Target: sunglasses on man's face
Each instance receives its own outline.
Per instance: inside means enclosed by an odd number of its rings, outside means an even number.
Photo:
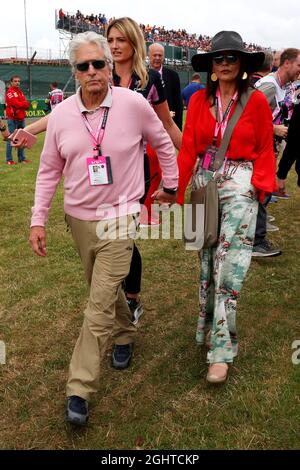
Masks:
[[[238,60],[238,56],[233,54],[225,55],[217,55],[212,57],[213,61],[217,64],[219,65],[223,63],[223,61],[227,62],[229,64],[233,64],[237,62]]]
[[[106,61],[101,59],[98,60],[88,61],[87,62],[77,63],[75,66],[77,70],[81,72],[85,72],[88,71],[90,65],[92,65],[94,69],[98,70],[103,69],[106,65]]]

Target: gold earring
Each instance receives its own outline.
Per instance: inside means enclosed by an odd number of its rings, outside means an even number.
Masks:
[[[242,80],[246,80],[248,76],[247,72],[244,72],[242,78]]]
[[[218,79],[217,75],[214,73],[212,73],[210,79],[211,77],[211,80],[212,82],[216,82]]]

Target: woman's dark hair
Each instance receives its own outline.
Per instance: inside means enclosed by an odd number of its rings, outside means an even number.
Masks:
[[[246,61],[244,57],[240,54],[240,68],[239,73],[237,77],[237,87],[238,95],[241,96],[241,94],[247,90],[250,84],[250,75],[254,71],[250,71]],[[212,68],[212,61],[207,74],[207,81],[206,94],[208,99],[215,105],[215,100],[216,92],[218,85],[218,81],[214,82],[211,80]],[[247,78],[242,80],[242,78],[245,72],[247,73]]]

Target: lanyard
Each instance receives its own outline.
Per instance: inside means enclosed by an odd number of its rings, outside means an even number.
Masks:
[[[229,118],[229,114],[236,99],[238,95],[238,92],[236,91],[230,100],[230,101],[224,114],[223,116],[221,99],[220,92],[219,88],[216,93],[215,107],[216,117],[216,122],[214,136],[213,141],[213,145],[215,146],[217,142],[217,138],[220,131],[221,129],[221,135],[222,139],[227,126]]]
[[[109,109],[110,108],[106,107],[103,113],[102,123],[100,121],[96,132],[93,131],[88,121],[86,116],[84,114],[83,117],[84,123],[93,140],[93,156],[96,158],[101,155],[101,144],[103,140],[108,117]]]

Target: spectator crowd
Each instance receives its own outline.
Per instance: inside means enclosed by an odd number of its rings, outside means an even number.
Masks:
[[[154,43],[157,42],[161,42],[167,45],[200,50],[204,52],[210,50],[211,44],[211,37],[206,35],[197,35],[196,33],[190,34],[184,29],[172,29],[168,30],[163,26],[139,24],[140,28],[142,29],[145,41]],[[78,10],[75,14],[66,13],[60,8],[58,15],[57,28],[66,30],[74,33],[78,33],[86,31],[93,31],[100,34],[104,34],[109,23],[115,19],[113,18],[107,19],[106,15],[102,13],[85,15]],[[259,51],[263,49],[261,46],[253,43],[248,44],[244,43],[245,49],[249,51]]]
[[[93,31],[100,34],[105,34],[105,28],[108,22],[106,17],[103,13],[85,15],[80,12],[80,10],[77,10],[76,14],[65,13],[60,7],[58,14],[57,28],[66,30],[77,34],[78,33],[88,31]]]

